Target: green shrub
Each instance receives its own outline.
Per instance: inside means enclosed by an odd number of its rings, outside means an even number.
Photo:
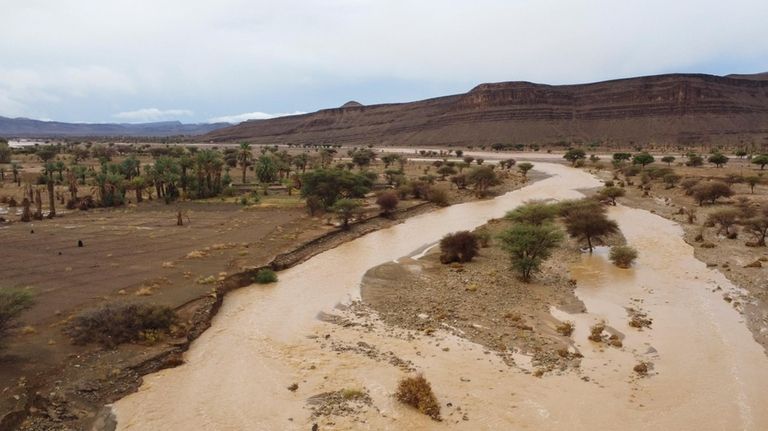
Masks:
[[[623,245],[611,247],[610,254],[610,260],[617,266],[621,268],[629,268],[637,257],[638,255],[637,251],[633,248],[629,246]]]
[[[477,255],[478,247],[478,241],[476,235],[467,231],[462,231],[445,235],[439,243],[441,251],[440,261],[445,264],[456,262],[467,262],[471,261],[473,257]]]
[[[106,347],[113,347],[120,344],[137,341],[143,339],[145,334],[152,334],[154,339],[159,334],[168,332],[176,319],[176,314],[174,310],[166,306],[132,303],[122,303],[118,304],[108,304],[95,309],[86,311],[74,318],[65,331],[73,340],[77,344],[97,343]]]
[[[427,195],[427,200],[430,202],[442,207],[450,205],[449,201],[448,194],[445,190],[433,187],[428,190]]]
[[[440,420],[440,407],[429,383],[422,375],[414,377],[407,377],[400,380],[395,396],[399,401],[415,408],[421,412],[435,420]]]
[[[266,284],[275,282],[278,280],[277,275],[272,269],[265,268],[258,271],[254,278],[254,282],[261,284]]]
[[[23,311],[31,306],[33,302],[31,293],[25,290],[12,288],[0,288],[0,338],[2,338],[10,328],[13,320],[17,318]]]

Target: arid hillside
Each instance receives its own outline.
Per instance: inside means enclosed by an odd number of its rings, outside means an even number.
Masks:
[[[259,144],[303,144],[396,145],[411,146],[434,145],[549,144],[563,142],[601,142],[618,145],[669,144],[698,144],[705,143],[752,146],[756,150],[768,145],[768,81],[755,79],[755,75],[735,75],[728,77],[698,74],[674,74],[616,80],[589,84],[552,86],[525,82],[510,82],[479,85],[467,93],[407,103],[365,106],[354,103],[313,113],[266,120],[256,120],[213,131],[200,139],[211,141],[247,140]]]

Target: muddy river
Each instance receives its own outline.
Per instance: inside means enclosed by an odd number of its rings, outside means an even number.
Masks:
[[[345,313],[336,306],[358,298],[360,279],[369,268],[413,253],[450,232],[474,228],[529,199],[581,197],[577,190],[600,185],[592,175],[557,164],[536,162],[536,168],[551,177],[491,200],[457,205],[409,219],[405,223],[361,237],[279,274],[281,281],[268,287],[254,286],[230,293],[211,328],[190,347],[184,365],[147,376],[140,390],[113,405],[120,430],[308,430],[317,421],[322,429],[603,430],[768,430],[768,395],[768,359],[748,331],[737,308],[723,300],[723,294],[736,289],[727,279],[695,259],[678,225],[648,212],[619,206],[609,212],[640,256],[634,269],[620,270],[607,263],[604,249],[584,258],[572,269],[579,286],[576,291],[589,312],[571,316],[553,308],[556,318],[575,321],[574,345],[584,356],[581,371],[537,378],[525,372],[525,358],[520,358],[519,367],[510,367],[482,347],[441,332],[432,337],[388,330],[375,322],[367,326],[342,326],[318,320],[318,312]],[[407,361],[429,379],[443,408],[443,422],[436,422],[396,402],[391,395],[404,371],[385,359],[394,357]],[[366,388],[375,405],[354,416],[334,418],[333,423],[311,417],[305,401],[314,395],[346,388]],[[601,320],[624,336],[622,348],[601,347],[586,340],[590,325]],[[652,327],[641,331],[629,327],[626,307],[640,309],[653,319]],[[641,360],[653,363],[648,377],[638,378],[631,368]],[[337,347],[358,346],[361,341],[382,354],[377,356]],[[293,383],[300,385],[295,392],[286,388]]]

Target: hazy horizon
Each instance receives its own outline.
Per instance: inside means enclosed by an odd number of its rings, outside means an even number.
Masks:
[[[147,0],[108,2],[77,0],[69,2],[31,1],[3,6],[6,21],[0,31],[0,116],[83,123],[134,123],[178,120],[184,123],[231,122],[307,112],[339,106],[352,99],[364,104],[404,102],[464,92],[483,82],[528,81],[550,84],[572,84],[666,73],[755,73],[768,71],[768,45],[758,42],[767,38],[768,2],[742,0],[725,6],[719,1],[665,3],[655,0],[634,6],[605,1],[518,1],[484,0],[468,4],[460,1],[376,2],[367,0],[289,1],[276,5],[263,1],[229,0],[215,3],[172,0],[159,5]]]

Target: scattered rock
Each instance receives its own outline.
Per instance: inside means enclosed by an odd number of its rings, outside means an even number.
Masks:
[[[287,388],[289,391],[294,392],[298,389],[299,385],[296,383],[294,383],[287,387]]]
[[[751,263],[744,266],[744,268],[761,268],[762,266],[762,264],[760,260],[755,260],[755,261]]]

